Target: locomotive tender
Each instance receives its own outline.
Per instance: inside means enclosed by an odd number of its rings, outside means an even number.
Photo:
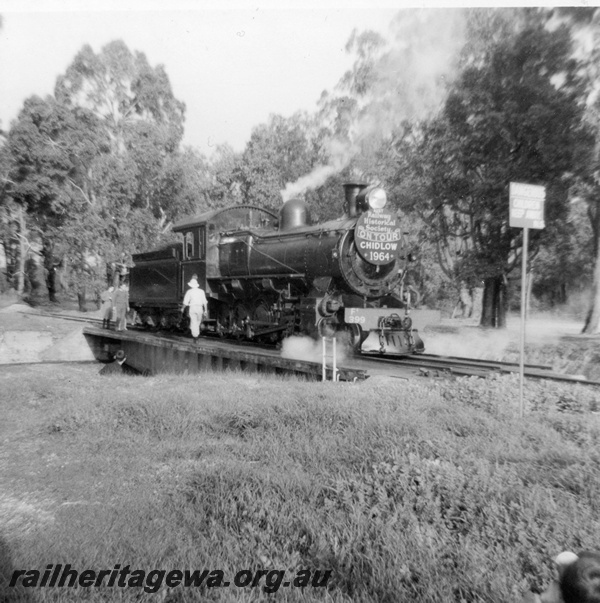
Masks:
[[[345,188],[344,214],[342,218],[312,225],[304,202],[295,198],[285,202],[278,215],[262,208],[248,205],[236,205],[183,220],[174,225],[174,231],[183,234],[183,242],[133,256],[134,265],[130,272],[130,303],[142,323],[161,328],[182,327],[181,303],[189,280],[195,275],[207,296],[209,307],[203,330],[223,336],[275,342],[292,335],[335,336],[345,333],[351,344],[364,353],[407,354],[422,352],[425,348],[409,316],[409,304],[403,300],[406,268],[412,257],[406,250],[396,216],[385,209],[387,199],[384,189],[349,183]]]

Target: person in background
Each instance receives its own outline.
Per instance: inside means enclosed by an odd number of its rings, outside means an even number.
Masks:
[[[207,310],[207,299],[204,291],[199,286],[196,273],[187,285],[190,287],[184,296],[182,312],[185,312],[185,308],[189,307],[190,328],[192,336],[195,340],[199,339],[200,327],[204,314]]]
[[[126,356],[124,350],[118,350],[114,357],[114,361],[105,365],[99,372],[100,375],[119,374],[124,373],[124,364],[126,360]]]
[[[103,319],[102,328],[105,329],[110,329],[110,324],[112,316],[113,310],[113,296],[114,288],[115,287],[111,286],[101,294],[100,298],[102,302],[101,309],[102,321]]]
[[[555,560],[558,579],[552,582],[544,592],[540,594],[529,593],[522,599],[522,603],[600,603],[600,552],[585,551],[577,555],[571,552],[566,551],[557,556]]]
[[[105,365],[99,372],[100,375],[118,374],[135,375],[139,375],[146,376],[150,374],[148,370],[142,372],[126,364],[127,357],[124,350],[118,350],[114,357],[114,361]]]
[[[121,283],[117,291],[114,292],[113,297],[113,303],[116,310],[116,331],[123,331],[127,330],[127,324],[126,315],[129,310],[129,295],[126,283]]]

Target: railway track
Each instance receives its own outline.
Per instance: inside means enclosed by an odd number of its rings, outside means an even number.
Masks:
[[[372,355],[366,356],[369,360],[384,364],[405,367],[413,367],[425,376],[436,375],[475,376],[486,377],[496,373],[517,373],[521,370],[518,363],[428,354],[420,354],[415,356],[397,358]],[[600,385],[599,381],[590,381],[584,377],[555,372],[552,370],[553,366],[534,364],[524,364],[524,373],[526,377],[532,378],[592,385]]]
[[[519,365],[514,363],[479,359],[428,354],[420,354],[415,356],[401,357],[367,355],[363,356],[377,362],[385,364],[419,368],[425,370],[447,371],[457,374],[480,374],[485,375],[491,372],[510,372],[519,371]],[[546,365],[525,364],[525,370],[551,372],[553,367]]]
[[[56,318],[58,319],[71,321],[76,322],[96,324],[102,324],[102,319],[93,317],[74,316],[52,312],[39,312],[39,316]],[[27,315],[32,314],[29,312],[20,312]]]
[[[398,367],[401,371],[400,377],[405,378],[409,375],[418,375],[426,377],[447,376],[476,376],[485,378],[493,374],[512,373],[518,373],[520,368],[518,363],[470,358],[429,354],[421,354],[413,356],[401,357],[378,356],[369,354],[355,357],[352,362],[357,368],[389,366]],[[588,380],[584,377],[554,372],[552,366],[536,364],[524,364],[524,375],[529,378],[541,379],[590,385],[600,386],[600,382]],[[44,312],[39,315],[100,326],[103,321],[99,318],[74,316],[57,313]],[[227,340],[228,342],[245,348],[274,349],[275,346],[258,345],[251,342]],[[157,335],[170,339],[190,339],[183,336],[165,332],[157,332]],[[145,329],[129,326],[129,330],[147,332]],[[321,361],[318,357],[314,361]],[[207,337],[207,341],[213,338]]]

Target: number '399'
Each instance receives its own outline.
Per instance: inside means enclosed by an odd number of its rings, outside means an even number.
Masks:
[[[349,316],[347,320],[348,323],[356,323],[361,324],[365,323],[365,319],[366,320],[364,316]]]

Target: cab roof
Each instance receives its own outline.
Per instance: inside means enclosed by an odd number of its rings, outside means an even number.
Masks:
[[[173,231],[178,232],[184,231],[197,226],[208,223],[215,223],[219,230],[239,230],[248,228],[267,227],[274,227],[278,219],[276,214],[263,208],[249,205],[236,205],[231,207],[217,209],[198,215],[183,219],[175,223],[173,227]]]

